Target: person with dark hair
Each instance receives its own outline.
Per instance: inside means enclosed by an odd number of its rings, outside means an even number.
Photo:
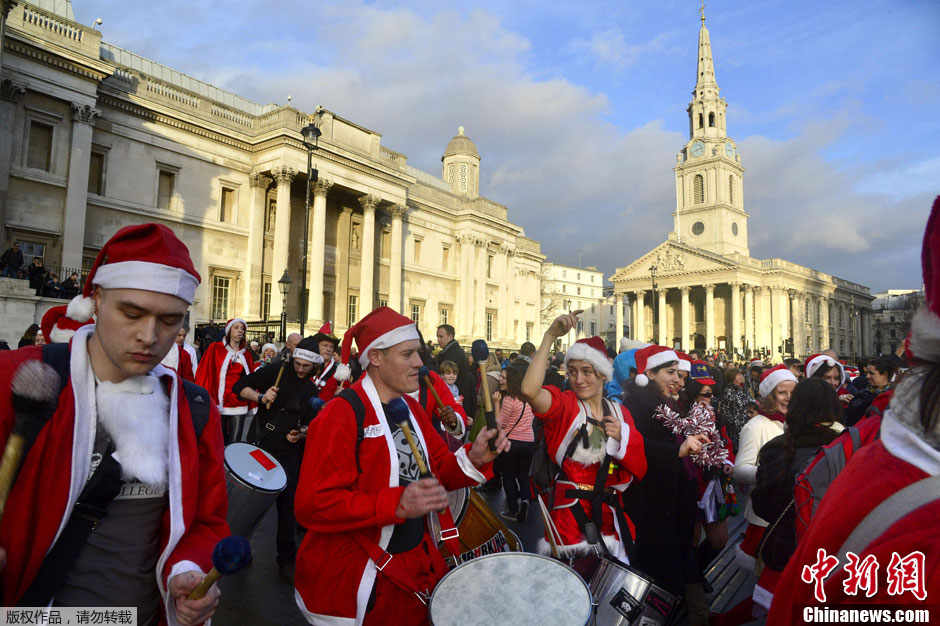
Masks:
[[[29,326],[24,333],[18,343],[18,348],[34,345],[35,343],[35,338],[38,332],[40,332],[40,325],[34,323]]]
[[[43,287],[46,271],[41,258],[37,257],[33,257],[31,264],[27,266],[26,271],[29,281],[29,286],[36,291],[36,295],[41,295],[41,291]]]
[[[661,346],[651,345],[637,351],[635,355],[637,376],[624,387],[623,404],[642,436],[647,466],[646,476],[639,482],[631,485],[624,495],[624,510],[634,522],[636,530],[635,557],[631,564],[652,578],[670,592],[685,598],[691,613],[707,618],[704,593],[692,543],[697,496],[697,476],[689,456],[699,452],[708,438],[704,435],[684,437],[676,434],[664,423],[664,416],[679,409],[671,396],[679,384],[679,355],[673,350]]]
[[[863,416],[873,401],[879,394],[889,391],[893,388],[892,382],[896,369],[894,362],[885,358],[876,358],[870,360],[866,366],[865,371],[869,385],[851,400],[845,410],[844,418],[846,426],[854,426]]]
[[[448,324],[442,324],[437,329],[436,337],[440,350],[435,357],[435,370],[439,372],[440,365],[445,361],[451,361],[457,364],[458,370],[457,386],[463,398],[463,407],[466,415],[472,417],[476,415],[477,404],[476,377],[471,369],[467,354],[455,339],[455,328]]]
[[[740,437],[740,432],[749,418],[748,406],[754,402],[745,388],[746,382],[744,373],[739,369],[730,367],[725,373],[726,385],[719,406],[718,416],[725,425],[734,449],[737,451]]]
[[[19,242],[14,242],[11,248],[7,249],[0,258],[0,262],[3,266],[2,277],[7,278],[17,278],[24,263],[24,259]]]
[[[499,378],[499,390],[493,394],[493,407],[498,417],[500,428],[512,443],[508,453],[500,457],[499,461],[502,478],[502,485],[506,498],[506,510],[500,513],[503,518],[522,523],[526,520],[529,503],[532,497],[529,479],[529,472],[535,450],[535,440],[532,424],[534,417],[531,406],[521,398],[522,372],[514,366],[510,365],[502,369]]]
[[[65,298],[72,298],[78,294],[82,287],[78,273],[72,272],[67,280],[62,283]]]
[[[804,378],[804,370],[803,363],[800,359],[794,358],[788,358],[784,359],[783,363],[794,375],[798,380]]]
[[[42,295],[46,297],[59,298],[65,297],[64,294],[64,289],[56,273],[54,272],[50,272],[45,276],[42,291]]]
[[[7,351],[11,349],[9,345],[6,340],[0,340],[0,351]]]

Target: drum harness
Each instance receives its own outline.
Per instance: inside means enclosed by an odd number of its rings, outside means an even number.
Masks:
[[[588,544],[592,546],[598,556],[602,553],[608,557],[612,556],[598,525],[602,517],[602,508],[604,503],[608,504],[617,520],[622,541],[629,560],[634,560],[635,548],[622,506],[619,493],[615,490],[607,491],[605,487],[607,477],[611,471],[612,457],[607,453],[599,465],[593,486],[571,482],[560,465],[556,478],[556,487],[561,482],[577,486],[565,490],[564,496],[578,501],[586,500],[590,501],[591,517],[590,519],[579,502],[569,507]],[[584,406],[586,420],[568,446],[563,460],[572,456],[578,444],[589,447],[588,423],[597,428],[603,428],[603,424],[590,416],[588,408]],[[614,415],[607,399],[601,399],[605,417]],[[552,490],[549,509],[555,509],[555,490]]]

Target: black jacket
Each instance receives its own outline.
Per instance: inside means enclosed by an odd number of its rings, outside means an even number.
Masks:
[[[771,440],[762,447],[758,456],[757,484],[751,496],[754,513],[769,523],[763,539],[761,555],[766,566],[778,571],[783,570],[796,548],[795,521],[795,504],[786,509],[794,497],[794,487],[796,476],[808,460],[814,456],[820,447],[829,443],[839,434],[827,426],[818,426],[796,439],[793,457],[784,467],[786,435],[780,435]],[[771,529],[778,517],[779,522]]]
[[[24,257],[21,250],[16,250],[12,247],[6,250],[0,258],[0,262],[4,266],[10,266],[14,269],[17,270],[21,269],[24,263]]]
[[[463,406],[468,416],[475,417],[477,408],[476,377],[474,373],[470,368],[466,354],[457,341],[452,339],[435,357],[435,367],[439,374],[441,364],[445,361],[451,361],[457,364],[458,372],[456,385],[463,398]]]
[[[259,404],[257,413],[252,423],[248,441],[270,452],[281,453],[301,452],[299,443],[295,444],[287,441],[286,436],[290,430],[308,425],[316,412],[309,401],[317,395],[316,387],[310,379],[298,379],[289,362],[281,378],[277,397],[269,410],[263,403]],[[233,387],[233,393],[238,394],[245,388],[251,388],[263,394],[275,383],[281,366],[269,364],[241,378]]]
[[[654,388],[637,386],[632,380],[625,387],[623,401],[643,439],[647,463],[647,473],[642,480],[634,482],[624,494],[624,509],[634,523],[636,530],[636,558],[633,565],[674,593],[684,595],[685,583],[698,582],[699,574],[691,544],[697,504],[697,481],[685,471],[683,460],[678,457],[679,447],[676,436],[652,415],[659,405],[665,403],[675,410],[676,406],[671,399],[664,399]]]
[[[37,265],[31,264],[27,267],[26,272],[30,282],[30,287],[38,290],[42,288],[44,281],[45,269],[43,265]]]

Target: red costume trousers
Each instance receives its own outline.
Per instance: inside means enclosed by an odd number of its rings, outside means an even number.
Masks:
[[[403,589],[381,572],[378,571],[374,591],[374,603],[372,609],[365,614],[363,626],[421,626],[429,623],[428,606],[421,602],[416,595]],[[448,570],[447,566],[437,547],[427,531],[420,545],[413,549],[393,556],[405,570],[409,572],[421,591],[425,591],[429,595]]]

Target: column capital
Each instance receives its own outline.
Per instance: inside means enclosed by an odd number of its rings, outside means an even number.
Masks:
[[[658,287],[655,291],[657,295],[661,298],[665,298],[670,288],[666,287]]]
[[[259,172],[249,174],[249,181],[250,187],[258,187],[265,189],[273,182],[272,178],[264,173]]]
[[[749,283],[743,283],[743,288],[746,293],[751,292],[755,289],[755,286]]]
[[[638,299],[642,299],[646,295],[647,291],[642,289],[635,292]]]
[[[456,236],[457,242],[463,246],[470,246],[475,244],[476,238],[473,234],[465,233]]]
[[[752,289],[755,295],[761,294],[764,288],[758,285],[754,285],[753,284]]]
[[[683,297],[687,297],[690,292],[691,288],[690,286],[685,285],[680,287],[680,290],[683,296]]]
[[[297,174],[297,170],[285,165],[277,166],[271,169],[271,175],[276,182],[278,186],[283,185],[290,185]]]
[[[474,243],[475,246],[481,248],[488,248],[489,242],[486,238],[482,237],[476,237]]]
[[[741,287],[741,282],[737,281],[733,281],[728,283],[732,290],[739,291]]]
[[[316,197],[326,197],[333,185],[333,182],[328,179],[319,178],[311,184],[311,190],[315,198]]]
[[[508,242],[502,242],[499,246],[499,251],[508,256],[513,256],[515,253],[515,246]]]
[[[364,212],[365,211],[374,211],[381,200],[379,197],[369,194],[365,194],[367,195],[360,196],[358,200]]]
[[[14,83],[11,79],[4,79],[0,84],[0,98],[14,102],[18,101],[21,96],[25,94],[26,90],[25,86]],[[6,3],[4,3],[4,7],[6,10]]]
[[[704,284],[703,286],[706,291],[706,293],[712,293],[713,295],[716,285],[712,283]]]
[[[387,210],[393,219],[402,219],[407,211],[407,206],[404,204],[400,204],[396,203],[389,206]]]
[[[71,106],[73,121],[85,123],[93,126],[95,122],[96,118],[100,116],[100,111],[87,104],[83,106],[72,101]]]

